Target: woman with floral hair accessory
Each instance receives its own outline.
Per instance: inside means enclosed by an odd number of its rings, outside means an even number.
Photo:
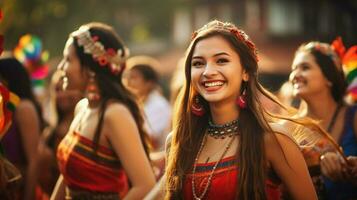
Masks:
[[[354,160],[357,155],[357,105],[349,106],[344,101],[347,83],[344,77],[341,60],[343,60],[345,50],[340,37],[332,45],[316,41],[307,43],[302,45],[297,49],[292,65],[292,71],[290,75],[290,79],[293,85],[293,94],[303,100],[303,104],[299,110],[299,116],[307,116],[319,120],[322,127],[336,140],[343,150],[347,160],[333,150],[323,141],[316,143],[311,150],[304,152],[314,184],[320,199],[349,199],[357,197],[357,186],[350,183],[357,183],[357,164]],[[321,177],[321,172],[325,177]]]
[[[128,51],[121,40],[112,27],[101,23],[90,23],[82,26],[76,31],[70,34],[63,53],[64,57],[57,69],[64,71],[63,84],[64,89],[73,87],[75,77],[79,76],[82,80],[80,84],[83,91],[86,91],[86,97],[77,104],[74,118],[67,134],[57,148],[57,157],[61,175],[57,183],[51,199],[117,199],[141,199],[151,188],[156,181],[148,157],[148,146],[146,142],[146,132],[143,127],[143,119],[133,96],[123,85],[121,80],[127,57]]]
[[[196,199],[280,199],[280,192],[279,185],[284,184],[295,199],[316,199],[316,195],[303,158],[298,146],[290,135],[274,131],[269,123],[281,119],[265,111],[258,98],[259,92],[282,106],[278,101],[259,84],[257,80],[258,58],[256,49],[253,43],[246,34],[231,23],[224,23],[216,20],[210,22],[193,34],[192,40],[186,53],[185,70],[185,84],[177,100],[172,134],[167,140],[168,163],[163,181],[165,195],[165,199]]]

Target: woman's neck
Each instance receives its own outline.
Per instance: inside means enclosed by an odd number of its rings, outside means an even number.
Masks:
[[[305,100],[307,104],[307,116],[317,119],[322,121],[323,124],[328,123],[331,117],[334,113],[338,105],[337,103],[330,94],[321,95],[323,94],[319,95],[316,95],[307,100]]]
[[[219,104],[215,104],[211,103],[210,105],[211,117],[213,123],[216,124],[225,124],[234,120],[238,119],[239,115],[239,110],[236,104],[223,104],[225,105]]]
[[[142,103],[143,104],[145,104],[148,99],[150,95],[153,90],[146,90],[144,91],[140,92],[142,93],[137,94],[138,101]]]
[[[145,104],[147,100],[149,95],[147,94],[141,96],[137,99],[143,104]]]

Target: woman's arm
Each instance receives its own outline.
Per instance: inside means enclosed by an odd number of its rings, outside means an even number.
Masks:
[[[164,195],[165,195],[164,189],[165,185],[166,177],[167,176],[163,175],[150,192],[145,196],[144,200],[160,200],[164,199]]]
[[[63,180],[63,176],[61,175],[60,175],[57,181],[54,189],[51,196],[50,200],[61,200],[65,199],[65,185]]]
[[[20,132],[24,150],[27,162],[27,166],[25,174],[25,188],[24,199],[35,199],[35,190],[37,182],[38,174],[36,165],[37,161],[37,149],[39,141],[40,135],[40,122],[39,117],[34,105],[31,101],[27,100],[23,100],[19,105],[17,109],[15,115],[17,124]]]
[[[160,179],[153,189],[145,196],[144,200],[159,200],[164,199],[165,193],[166,175],[164,174]],[[165,162],[167,165],[168,160],[167,160],[171,144],[172,135],[172,131],[171,133],[169,133],[166,139],[165,148],[165,154],[166,152],[165,159],[166,160]]]
[[[129,178],[132,186],[124,199],[141,199],[151,190],[155,183],[155,178],[149,161],[144,150],[137,126],[129,110],[123,105],[116,103],[108,106],[104,116],[104,126],[107,127],[106,135],[118,156]]]
[[[298,146],[288,137],[284,135],[280,134],[266,134],[265,141],[265,147],[267,158],[270,165],[283,182],[293,199],[302,200],[312,200],[318,199],[311,179],[304,159],[302,154]]]

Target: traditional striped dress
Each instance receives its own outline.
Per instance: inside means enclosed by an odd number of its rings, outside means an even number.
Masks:
[[[227,200],[232,200],[236,199],[237,187],[237,181],[238,165],[236,161],[235,156],[231,156],[221,160],[216,169],[212,178],[211,183],[208,190],[203,199],[208,200],[222,199]],[[196,192],[200,195],[203,191],[207,183],[207,180],[210,175],[215,164],[215,162],[210,162],[208,163],[198,163],[197,166],[195,175],[195,188]],[[274,174],[269,173],[269,178],[266,182],[266,191],[268,200],[279,200],[281,195],[279,187],[280,182]],[[192,173],[186,175],[184,186],[184,200],[193,200],[192,183]]]
[[[94,152],[94,146],[93,141],[75,132],[69,132],[59,145],[57,151],[57,158],[60,171],[64,178],[64,181],[70,191],[82,191],[92,193],[107,194],[118,194],[119,198],[123,198],[128,191],[129,187],[129,184],[127,176],[124,171],[118,158],[113,150],[107,147],[99,145],[96,155]]]

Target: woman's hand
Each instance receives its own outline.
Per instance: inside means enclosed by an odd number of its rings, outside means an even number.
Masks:
[[[348,173],[348,178],[350,182],[356,186],[357,186],[357,156],[350,156],[347,158],[348,162],[348,167],[347,165]]]
[[[327,152],[320,157],[320,161],[321,171],[323,175],[334,181],[346,181],[348,177],[348,170],[347,165],[343,158],[341,156],[334,152]]]

